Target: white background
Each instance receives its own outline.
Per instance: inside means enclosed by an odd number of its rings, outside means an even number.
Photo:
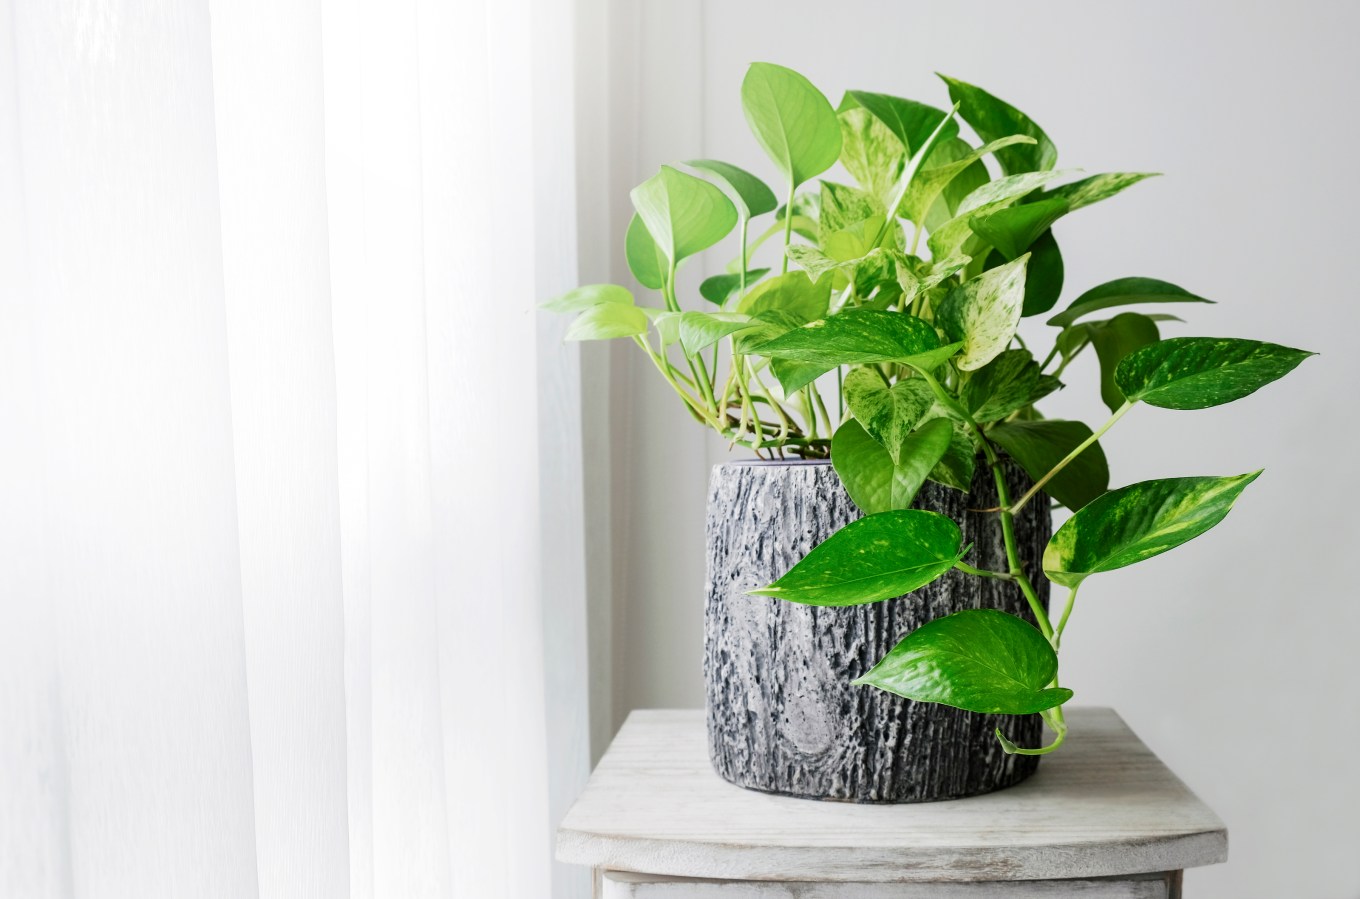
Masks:
[[[935,70],[982,85],[1030,113],[1057,143],[1062,167],[1165,172],[1113,201],[1074,214],[1056,227],[1068,269],[1063,304],[1094,284],[1130,274],[1163,278],[1220,301],[1213,307],[1186,307],[1189,325],[1167,325],[1164,334],[1256,337],[1321,352],[1285,381],[1231,406],[1189,414],[1140,407],[1104,440],[1115,486],[1154,477],[1266,470],[1222,526],[1190,547],[1088,584],[1068,632],[1063,675],[1081,703],[1111,705],[1227,821],[1232,839],[1229,864],[1187,874],[1188,896],[1360,897],[1360,781],[1354,759],[1360,739],[1356,641],[1360,619],[1352,570],[1358,540],[1355,402],[1359,316],[1354,277],[1358,69],[1354,46],[1360,7],[1339,2],[1243,3],[969,3],[837,2],[635,4],[593,0],[583,19],[584,48],[600,55],[581,86],[609,98],[608,113],[583,123],[584,279],[630,282],[619,251],[629,209],[626,191],[664,162],[716,156],[774,178],[740,113],[739,83],[750,60],[774,61],[802,70],[835,102],[847,87],[874,90],[946,105]],[[726,449],[699,432],[630,346],[595,347],[586,354],[588,496],[592,504],[592,643],[596,754],[631,708],[701,706],[703,515],[708,467],[727,458]],[[1069,389],[1046,405],[1049,415],[1103,421],[1092,359],[1069,370]],[[727,250],[694,266],[718,267]]]

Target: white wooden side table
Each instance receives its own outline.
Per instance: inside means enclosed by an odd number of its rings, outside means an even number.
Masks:
[[[1226,861],[1228,836],[1223,824],[1128,728],[1111,708],[1068,709],[1068,745],[1042,761],[1038,774],[1014,788],[963,800],[913,805],[862,805],[822,802],[752,792],[728,784],[713,773],[707,757],[704,716],[700,711],[638,711],[631,714],[557,832],[557,858],[562,861],[594,867],[600,899],[964,899],[1062,897],[1145,899],[1179,897],[1182,869]]]

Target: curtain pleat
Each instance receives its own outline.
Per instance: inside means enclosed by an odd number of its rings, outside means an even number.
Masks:
[[[345,897],[349,894],[346,725],[344,670],[345,626],[341,577],[334,343],[332,337],[326,191],[321,16],[319,1],[273,4],[259,0],[211,1],[217,162],[240,551],[260,895]]]
[[[586,897],[589,875],[551,863],[552,831],[588,768],[579,395],[575,354],[535,306],[575,282],[571,0],[396,0],[125,2],[0,3],[0,412],[14,436],[0,450],[0,896],[26,897]]]
[[[235,480],[214,130],[212,51],[207,6],[29,3],[12,9],[18,153],[8,164],[22,167],[26,285],[5,294],[5,307],[26,320],[5,342],[31,343],[30,365],[11,389],[36,393],[37,433],[11,434],[6,442],[42,441],[5,465],[6,479],[39,479],[36,516],[7,527],[36,527],[41,543],[34,556],[6,560],[26,573],[29,592],[4,588],[6,610],[41,607],[51,622],[50,650],[18,684],[56,712],[47,731],[50,817],[38,814],[37,827],[60,820],[62,851],[44,854],[68,870],[28,870],[5,895],[156,896],[256,896],[255,833]],[[29,861],[6,845],[0,852],[21,869]],[[9,820],[5,834],[20,832],[30,822]]]

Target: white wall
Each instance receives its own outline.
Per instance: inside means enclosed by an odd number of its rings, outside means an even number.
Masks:
[[[1237,404],[1195,414],[1139,408],[1105,440],[1116,485],[1151,477],[1267,470],[1224,524],[1192,546],[1088,585],[1068,633],[1063,675],[1081,703],[1111,705],[1229,823],[1232,861],[1187,875],[1189,896],[1360,897],[1360,781],[1354,759],[1360,736],[1356,641],[1360,611],[1347,557],[1360,540],[1354,444],[1360,314],[1354,283],[1358,75],[1353,39],[1360,25],[1360,6],[1319,0],[1278,3],[943,3],[783,0],[779,3],[612,3],[609,139],[592,185],[609,192],[597,234],[620,248],[629,188],[665,162],[710,155],[771,174],[741,115],[738,85],[749,60],[770,60],[798,68],[836,101],[845,88],[862,87],[945,104],[936,70],[988,87],[1032,114],[1055,139],[1063,166],[1167,173],[1106,204],[1074,214],[1056,228],[1067,262],[1066,303],[1085,287],[1132,273],[1164,278],[1219,300],[1170,333],[1258,337],[1322,352],[1287,380]],[[610,541],[613,563],[597,562],[596,673],[612,673],[610,707],[597,718],[597,737],[609,734],[632,707],[701,706],[702,527],[708,466],[727,454],[695,427],[629,347],[593,348],[587,365],[613,440],[595,449],[597,543]],[[1103,421],[1089,362],[1068,379],[1075,386],[1045,407],[1054,415]],[[627,279],[620,253],[586,264],[587,276]]]

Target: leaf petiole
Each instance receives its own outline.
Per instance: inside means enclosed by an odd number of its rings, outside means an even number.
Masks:
[[[1068,731],[1060,706],[1040,713],[1043,718],[1055,732],[1055,739],[1049,744],[1042,747],[1031,749],[1020,747],[1005,737],[1000,728],[996,728],[995,733],[997,738],[1006,754],[1015,755],[1027,755],[1034,756],[1048,754],[1060,748],[1066,737]]]
[[[1014,581],[1015,579],[1011,574],[1004,572],[999,572],[976,568],[961,561],[957,561],[954,567],[964,573],[976,576],[992,578],[1005,581]]]

